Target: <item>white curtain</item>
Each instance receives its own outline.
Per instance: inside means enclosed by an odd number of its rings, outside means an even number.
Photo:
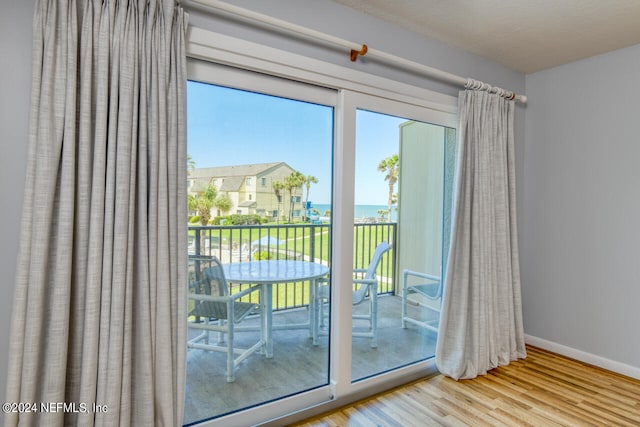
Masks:
[[[439,334],[436,351],[436,360],[439,371],[455,379],[475,377],[484,374],[489,370],[526,356],[522,318],[516,214],[514,138],[513,125],[514,103],[498,95],[480,91],[467,90],[459,93],[459,120],[455,215],[449,259],[445,281]]]
[[[186,67],[185,44],[186,15],[170,0],[38,0],[34,14],[33,72],[28,162],[11,337],[7,402],[67,403],[52,413],[30,412],[5,414],[6,425],[90,425],[173,426],[181,424],[184,393],[186,313]]]

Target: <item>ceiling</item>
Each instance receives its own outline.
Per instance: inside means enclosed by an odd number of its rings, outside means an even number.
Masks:
[[[524,73],[530,73],[606,52],[640,43],[640,0],[334,0],[339,3],[444,43],[478,55]]]

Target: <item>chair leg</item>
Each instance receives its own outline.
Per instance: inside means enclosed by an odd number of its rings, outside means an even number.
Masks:
[[[317,314],[319,317],[319,326],[320,328],[324,328],[325,324],[324,317],[324,301],[320,300],[319,300],[317,304]]]
[[[402,295],[402,301],[401,312],[402,318],[401,316],[402,324],[402,328],[405,329],[407,328],[407,323],[406,319],[407,315],[407,292],[406,287],[404,287]]]
[[[227,304],[227,312],[228,316],[227,323],[227,382],[234,382],[235,378],[235,369],[234,336],[234,332],[233,328],[235,323],[234,314],[234,309],[233,302],[229,301]]]
[[[371,314],[370,312],[371,318],[371,330],[372,334],[371,345],[372,348],[377,348],[378,345],[377,340],[378,303],[377,296],[377,290],[375,286],[374,286],[371,293]]]
[[[315,322],[313,326],[314,330],[313,343],[314,347],[318,345],[318,338],[320,334],[320,330],[324,327],[324,303],[321,299],[316,296],[316,299],[314,303],[314,308]]]
[[[324,300],[320,298],[317,298],[314,305],[315,315],[315,323],[313,326],[315,335],[313,344],[318,346],[318,338],[320,335],[321,330],[329,326],[325,321],[325,306],[326,304]]]
[[[208,331],[204,331],[205,335],[203,336],[204,342],[204,343],[208,345],[209,344],[210,332]],[[210,319],[209,318],[205,318],[203,321],[208,325],[210,323]]]
[[[224,345],[225,345],[225,332],[220,331],[218,332],[217,333],[218,338],[217,340],[217,344],[221,346]],[[223,319],[218,319],[217,322],[219,326],[223,327],[225,324],[225,320]]]

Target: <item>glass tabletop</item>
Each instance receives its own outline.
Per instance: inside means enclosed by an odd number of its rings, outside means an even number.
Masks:
[[[267,283],[290,282],[314,279],[325,276],[330,270],[327,266],[320,264],[306,261],[284,260],[267,260],[225,264],[223,266],[224,272],[228,281],[239,283]]]

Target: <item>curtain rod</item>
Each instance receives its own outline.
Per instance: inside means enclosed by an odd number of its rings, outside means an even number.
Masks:
[[[375,49],[324,33],[249,10],[218,0],[192,0],[193,2],[229,13],[247,19],[278,28],[283,30],[344,48],[349,49],[351,60],[355,61],[358,55],[366,55],[387,62],[440,81],[476,90],[483,90],[493,93],[497,93],[508,99],[513,99],[526,104],[526,95],[521,95],[472,79],[463,77],[409,60]]]

